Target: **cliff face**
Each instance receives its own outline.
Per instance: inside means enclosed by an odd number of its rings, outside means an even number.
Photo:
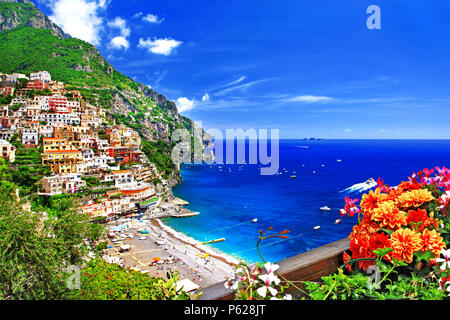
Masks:
[[[14,29],[20,27],[30,27],[38,29],[44,29],[51,30],[53,34],[61,38],[66,38],[71,37],[66,34],[44,14],[37,9],[31,1],[25,0],[0,0],[0,31]]]
[[[143,84],[137,82],[115,70],[93,45],[81,40],[71,37],[66,34],[46,16],[36,8],[32,2],[27,0],[0,0],[0,72],[9,73],[17,72],[27,74],[41,70],[49,71],[54,79],[62,81],[71,89],[79,90],[87,102],[102,107],[120,123],[124,124],[140,132],[145,139],[154,143],[152,152],[160,152],[170,156],[169,142],[171,134],[175,129],[184,128],[192,132],[193,123],[189,118],[179,115],[175,103]],[[172,177],[174,183],[180,178],[177,171]]]
[[[114,69],[93,45],[78,39],[72,38],[66,34],[28,0],[0,0],[0,72],[10,73],[15,72],[28,73],[40,70],[48,70],[55,79],[62,81],[75,89],[82,89],[84,93],[92,98],[89,102],[98,104],[114,114],[119,114],[127,117],[126,121],[139,126],[139,131],[150,141],[162,140],[168,143],[170,134],[176,128],[184,127],[190,130],[191,124],[190,120],[179,115],[175,103],[168,100],[162,95],[142,84],[134,81]]]

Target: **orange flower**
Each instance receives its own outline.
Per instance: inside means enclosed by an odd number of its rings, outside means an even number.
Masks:
[[[394,202],[392,200],[381,203],[378,208],[374,209],[374,212],[372,216],[372,220],[380,222],[382,227],[388,227],[394,230],[399,228],[403,225],[406,225],[406,213],[400,210],[396,207]]]
[[[434,219],[433,218],[434,213],[432,211],[430,214],[430,218],[427,214],[427,211],[424,209],[419,209],[415,211],[413,210],[409,210],[408,213],[407,223],[414,229],[419,232],[421,232],[425,229],[432,227],[439,231],[439,225],[438,220]],[[418,226],[416,225],[413,226],[413,224],[418,224]]]
[[[418,190],[413,190],[406,192],[402,194],[398,197],[398,203],[401,207],[406,208],[414,206],[414,207],[418,207],[425,203],[430,201],[434,199],[430,191],[423,189],[416,189]]]
[[[344,264],[351,260],[351,256],[346,252],[344,252],[343,256],[343,260]],[[352,268],[351,264],[347,264],[346,267],[348,271],[352,272]]]
[[[422,243],[422,250],[420,251],[425,251],[429,250],[436,256],[434,257],[439,257],[442,251],[442,249],[446,247],[445,243],[439,233],[434,230],[431,231],[427,229],[425,229],[420,237],[421,237]]]
[[[368,194],[363,194],[360,206],[365,215],[369,217],[373,212],[374,209],[378,207],[378,204],[384,200],[386,196],[386,194],[384,194],[380,193],[380,188],[376,188],[375,192],[371,190]]]
[[[420,235],[410,229],[406,228],[407,229],[399,229],[393,233],[388,241],[388,246],[394,250],[389,254],[390,258],[394,258],[400,261],[411,263],[413,259],[413,254],[422,248],[422,241]]]

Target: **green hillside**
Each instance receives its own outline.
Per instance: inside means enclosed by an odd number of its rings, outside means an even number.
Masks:
[[[71,37],[66,34],[54,23],[45,15],[37,9],[31,1],[25,0],[0,0],[0,31],[12,29],[20,27],[32,27],[34,28],[51,30],[55,35],[61,38],[66,38]]]
[[[40,70],[46,70],[50,72],[54,78],[76,87],[95,87],[99,88],[110,87],[128,87],[137,90],[137,86],[134,82],[113,69],[99,53],[96,48],[86,42],[75,38],[61,39],[54,36],[50,30],[30,28],[31,27],[21,27],[14,29],[4,31],[0,33],[0,71],[7,73],[18,72],[27,74]]]
[[[169,125],[169,131],[181,126],[191,129],[191,123],[189,119],[179,116],[174,102],[166,100],[166,98],[148,87],[129,78],[117,71],[104,59],[96,48],[87,42],[73,38],[66,39],[55,36],[51,30],[39,29],[28,27],[21,27],[0,32],[0,72],[11,73],[15,72],[28,74],[40,70],[49,71],[54,79],[64,82],[67,87],[80,90],[90,103],[97,103],[105,109],[109,109],[116,104],[124,105],[121,113],[129,117],[129,121],[138,123],[142,122],[145,113],[151,111],[153,116],[163,115],[165,123]]]

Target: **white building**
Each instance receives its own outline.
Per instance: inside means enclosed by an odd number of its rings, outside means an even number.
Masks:
[[[132,172],[128,170],[120,170],[118,171],[113,171],[112,173],[104,175],[103,180],[105,182],[110,182],[114,181],[116,187],[120,188],[122,186],[127,185],[131,183],[134,183],[134,177]]]
[[[93,151],[89,149],[84,149],[83,151],[83,155],[84,163],[81,163],[77,164],[77,172],[84,173],[101,169],[107,170],[116,169],[109,166],[108,163],[110,163],[114,162],[114,158],[109,156],[96,156],[85,150],[88,150]]]
[[[39,142],[39,138],[38,129],[36,128],[24,128],[22,132],[22,144],[27,145],[37,145]]]
[[[42,113],[39,115],[33,116],[33,121],[43,121],[50,125],[53,125],[57,123],[62,123],[68,125],[79,125],[80,123],[80,118],[78,115],[71,113]]]
[[[29,78],[24,74],[15,73],[13,74],[8,74],[6,78],[6,81],[9,82],[14,82],[14,83],[18,81],[18,79],[24,79],[28,80]]]
[[[66,193],[73,193],[77,191],[81,188],[86,186],[86,182],[81,179],[81,173],[72,173],[70,174],[66,174],[58,175],[47,177],[42,178],[41,183],[42,181],[43,192],[39,195],[46,195],[50,196],[55,195]]]
[[[47,83],[51,82],[51,76],[49,72],[47,71],[38,71],[40,72],[32,73],[30,75],[30,81],[38,80],[42,82]]]

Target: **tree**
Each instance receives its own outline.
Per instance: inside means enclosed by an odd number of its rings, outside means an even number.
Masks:
[[[0,206],[2,210],[0,217],[0,298],[5,299],[35,300],[42,299],[64,299],[70,292],[66,285],[66,280],[70,275],[64,272],[66,267],[70,265],[80,266],[87,249],[82,240],[93,234],[100,235],[99,227],[95,225],[96,232],[92,232],[88,216],[76,213],[73,209],[73,204],[69,209],[67,203],[61,203],[54,209],[57,213],[56,217],[50,217],[46,214],[39,212],[32,212],[27,209],[26,203],[19,203],[5,190],[0,191]]]

